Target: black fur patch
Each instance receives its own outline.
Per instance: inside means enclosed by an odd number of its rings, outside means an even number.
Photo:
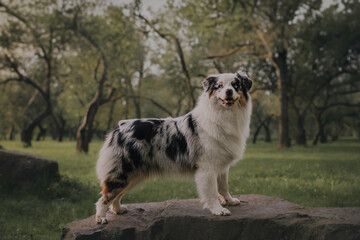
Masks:
[[[105,183],[107,188],[107,192],[111,192],[115,189],[117,189],[125,187],[127,185],[127,181],[121,181],[114,180],[110,181],[106,181]]]
[[[114,140],[115,136],[117,133],[118,131],[119,133],[119,128],[118,127],[114,129],[110,134],[111,134],[111,138],[109,143],[109,147],[113,145]]]
[[[149,154],[149,158],[152,159],[153,157],[153,145],[150,146]]]
[[[247,102],[248,99],[248,96],[246,88],[243,82],[243,81],[240,82],[241,86],[241,89],[244,96]]]
[[[189,113],[187,121],[188,125],[188,126],[191,130],[193,134],[197,134],[196,131],[197,124],[196,123],[194,119],[193,120],[191,113],[190,115]]]
[[[127,182],[128,176],[128,174],[122,173],[120,173],[117,177],[117,179],[124,180],[122,181]]]
[[[117,142],[119,146],[123,146],[123,145],[125,141],[125,137],[122,132],[121,133],[118,129],[117,133],[118,131]]]
[[[246,100],[248,100],[249,97],[247,92],[251,89],[252,85],[252,80],[246,76],[243,76],[238,73],[237,72],[235,80],[239,80],[240,82],[242,92]]]
[[[148,121],[149,121],[155,124],[155,125],[159,125],[163,123],[165,121],[161,119],[148,119]]]
[[[137,168],[141,165],[142,161],[142,157],[140,152],[136,148],[134,145],[135,144],[134,141],[131,141],[126,144],[126,148],[127,148],[130,160],[132,161],[135,167],[136,168]]]
[[[176,123],[175,121],[175,126],[178,132],[170,137],[168,135],[167,140],[168,145],[166,148],[165,152],[168,157],[172,160],[175,161],[177,156],[180,154],[184,154],[188,152],[187,142],[184,136],[179,130]]]
[[[159,130],[159,136],[162,138],[164,135],[163,131],[164,131],[163,127],[161,126],[160,125],[158,132]]]
[[[240,80],[238,78],[234,78],[236,79],[231,83],[235,90],[238,92],[241,88]]]
[[[165,121],[161,120],[160,120],[155,119],[146,121],[136,120],[133,124],[133,133],[132,137],[133,137],[140,140],[146,140],[149,144],[151,141],[157,133],[157,131],[158,127]]]
[[[134,167],[133,166],[131,162],[127,159],[123,157],[122,160],[122,172],[124,173],[128,173],[132,171]]]
[[[216,84],[217,80],[217,78],[212,76],[211,76],[207,78],[202,82],[203,84],[203,88],[205,92],[209,92],[209,96],[213,93],[215,84]]]

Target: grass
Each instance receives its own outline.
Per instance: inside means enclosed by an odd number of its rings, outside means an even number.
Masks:
[[[259,142],[255,145],[249,143],[245,158],[230,170],[229,185],[232,194],[261,194],[279,197],[306,206],[341,207],[360,206],[360,142],[355,140],[348,140],[344,139],[337,142],[325,144],[314,147],[296,147],[278,150],[275,143],[268,144]],[[52,185],[48,188],[36,192],[24,189],[10,189],[0,182],[0,227],[1,239],[59,239],[62,227],[67,223],[76,219],[85,218],[95,213],[94,204],[97,200],[100,189],[95,173],[96,156],[102,142],[95,142],[90,145],[91,152],[87,155],[75,153],[75,142],[64,142],[60,143],[51,141],[35,142],[33,148],[22,148],[21,142],[0,141],[0,145],[7,149],[17,150],[45,156],[57,160],[62,178],[60,182]],[[197,198],[195,184],[191,181],[154,179],[132,190],[124,197],[123,202],[127,203],[161,201],[169,199]]]

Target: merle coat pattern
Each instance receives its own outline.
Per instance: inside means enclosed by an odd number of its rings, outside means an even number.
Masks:
[[[220,205],[236,205],[241,202],[237,199],[231,197],[228,188],[228,172],[230,167],[243,157],[246,141],[249,135],[249,128],[252,104],[248,93],[253,83],[246,74],[239,72],[235,74],[221,74],[208,76],[203,82],[204,92],[199,98],[197,106],[190,112],[183,116],[177,118],[121,120],[114,130],[110,132],[100,152],[96,168],[98,177],[102,186],[102,195],[96,205],[96,222],[101,223],[106,223],[106,213],[109,206],[116,213],[123,213],[127,209],[120,204],[121,198],[128,190],[144,180],[154,175],[187,175],[195,178],[198,193],[203,206],[216,215],[229,215],[230,211]]]

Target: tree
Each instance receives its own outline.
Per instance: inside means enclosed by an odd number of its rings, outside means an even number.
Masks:
[[[89,33],[89,30],[85,27],[87,23],[80,23],[78,18],[73,26],[73,30],[86,40],[97,52],[100,56],[95,66],[94,70],[93,79],[97,84],[97,88],[95,93],[89,105],[85,115],[82,123],[79,127],[76,134],[77,142],[77,146],[76,148],[78,152],[83,152],[87,153],[89,149],[89,144],[91,140],[92,136],[92,129],[94,120],[97,112],[100,106],[110,101],[112,96],[114,92],[114,88],[110,88],[109,96],[105,96],[104,91],[106,80],[107,82],[108,62],[107,57],[97,41],[95,40],[93,36],[96,33]],[[102,64],[102,73],[98,77],[98,72],[101,62]],[[94,22],[91,23],[94,24]]]
[[[299,29],[291,52],[293,65],[290,66],[292,79],[290,101],[296,116],[297,131],[296,142],[299,145],[306,145],[306,135],[304,123],[305,118],[308,112],[315,104],[319,98],[323,100],[326,95],[321,111],[318,107],[314,114],[314,118],[318,126],[318,131],[317,136],[324,136],[323,131],[323,126],[320,119],[323,114],[324,107],[333,100],[337,99],[338,91],[342,92],[343,97],[360,90],[359,81],[353,80],[357,77],[350,77],[359,74],[359,48],[358,41],[360,34],[356,29],[360,27],[356,19],[359,13],[359,4],[354,3],[351,7],[352,11],[338,11],[338,5],[333,5],[326,9],[320,14],[308,16],[298,23]],[[336,88],[331,86],[333,83],[340,86]],[[329,91],[332,91],[329,97]],[[351,78],[351,80],[345,80]]]
[[[2,63],[1,69],[4,73],[5,79],[0,84],[6,84],[10,82],[17,82],[27,84],[37,91],[41,96],[44,102],[44,109],[26,125],[22,131],[22,140],[26,146],[31,146],[31,141],[35,127],[40,126],[41,121],[47,117],[53,115],[53,107],[51,90],[52,84],[57,73],[57,57],[61,52],[67,39],[65,33],[66,29],[62,23],[59,13],[62,9],[52,2],[44,1],[39,1],[36,5],[31,3],[26,4],[21,12],[17,10],[19,6],[14,4],[10,5],[0,1],[0,8],[3,9],[8,17],[6,23],[3,24],[5,27],[1,34],[1,46],[3,49],[1,57]],[[30,55],[34,65],[30,65],[26,63],[30,60],[25,55]],[[20,48],[25,54],[18,54]],[[35,67],[37,69],[32,71],[31,67]]]
[[[181,43],[181,39],[171,30],[167,27],[162,26],[162,28],[157,26],[153,22],[159,22],[159,19],[156,19],[152,22],[142,15],[140,10],[141,10],[140,6],[134,6],[134,15],[143,21],[145,28],[144,32],[147,32],[146,27],[150,28],[150,30],[155,32],[159,37],[163,39],[169,43],[173,43],[175,46],[177,55],[180,62],[182,72],[184,77],[184,81],[188,94],[190,104],[190,108],[195,107],[196,103],[196,99],[194,93],[194,89],[191,82],[191,76],[185,56],[183,48]],[[161,19],[164,23],[166,22],[164,18]],[[169,8],[171,9],[173,6],[170,4]]]
[[[89,149],[89,144],[92,138],[93,129],[93,125],[100,107],[114,99],[130,95],[131,99],[135,94],[132,83],[132,78],[137,71],[139,74],[137,85],[141,85],[141,81],[143,73],[143,54],[140,34],[134,30],[134,23],[131,18],[124,15],[121,8],[111,6],[104,9],[104,16],[95,16],[84,10],[79,9],[74,14],[71,28],[77,37],[78,42],[75,47],[79,50],[79,54],[85,54],[96,59],[92,69],[93,73],[91,77],[94,84],[92,87],[95,92],[87,108],[82,122],[77,131],[77,151],[87,153]],[[139,118],[141,114],[138,99],[134,99],[134,103],[137,109],[136,113]],[[135,49],[140,53],[134,56]]]
[[[196,26],[201,30],[201,35],[205,35],[208,40],[207,47],[207,59],[212,60],[215,67],[219,72],[223,71],[223,59],[234,58],[241,64],[246,64],[251,61],[261,58],[267,58],[274,68],[277,76],[277,85],[279,97],[279,138],[278,147],[290,147],[289,117],[288,108],[288,98],[290,79],[288,61],[289,45],[294,35],[293,26],[298,18],[302,13],[304,9],[311,14],[319,9],[321,4],[321,0],[285,1],[269,1],[263,2],[255,1],[244,1],[240,0],[232,1],[211,2],[204,0],[200,0],[192,3],[187,2],[187,6],[182,8],[185,15],[192,19],[193,24],[189,24],[191,27]],[[192,14],[189,13],[191,8],[194,9]],[[214,49],[221,49],[215,53]]]

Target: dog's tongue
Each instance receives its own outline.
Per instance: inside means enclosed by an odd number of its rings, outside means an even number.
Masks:
[[[221,99],[222,103],[230,106],[230,105],[234,104],[235,100],[231,98],[232,99],[227,98],[229,99],[223,99],[225,100]]]
[[[231,102],[231,103],[235,101],[234,99],[225,99],[224,101],[227,103]]]

